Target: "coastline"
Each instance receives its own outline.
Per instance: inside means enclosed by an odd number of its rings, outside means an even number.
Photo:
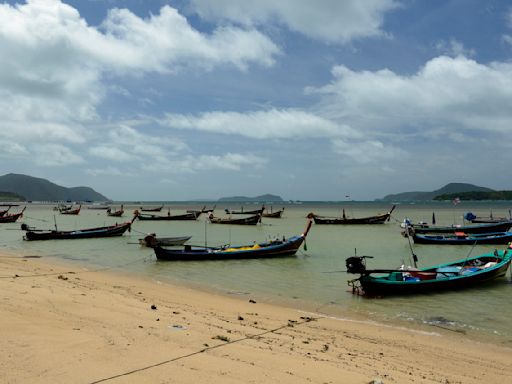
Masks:
[[[25,258],[18,254],[1,252],[0,257],[2,302],[0,351],[4,357],[0,363],[1,381],[11,383],[81,382],[146,383],[162,382],[199,383],[219,382],[226,383],[312,383],[368,383],[377,379],[385,383],[461,383],[506,382],[512,367],[512,349],[471,340],[461,335],[440,329],[430,332],[321,315],[254,301],[249,297],[228,297],[133,275],[58,264],[43,258]]]

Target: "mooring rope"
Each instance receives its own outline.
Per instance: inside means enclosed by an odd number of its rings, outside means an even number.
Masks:
[[[143,371],[187,358],[212,350],[220,348],[243,341],[255,339],[270,333],[274,333],[280,330],[290,327],[290,321],[285,325],[283,325],[276,328],[259,333],[260,334],[246,336],[236,340],[228,341],[223,344],[219,344],[214,346],[204,348],[194,352],[169,359],[153,364],[115,375],[97,380],[89,383],[90,384],[97,384]],[[321,317],[305,317],[303,321],[292,322],[293,326],[301,325],[323,318]]]

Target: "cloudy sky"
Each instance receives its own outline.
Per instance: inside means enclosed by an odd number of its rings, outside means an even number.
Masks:
[[[273,194],[295,200],[372,200],[388,194],[414,190],[432,191],[450,182],[467,182],[496,189],[512,189],[512,14],[512,3],[504,0],[214,0],[19,0],[0,3],[0,173],[22,173],[45,178],[65,186],[87,185],[115,200],[172,200],[215,199],[223,196]]]

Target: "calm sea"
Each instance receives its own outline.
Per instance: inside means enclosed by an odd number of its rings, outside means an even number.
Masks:
[[[151,232],[161,236],[192,235],[189,243],[198,245],[247,244],[271,238],[301,234],[306,225],[306,215],[310,212],[328,216],[340,216],[343,208],[347,216],[361,217],[387,212],[391,204],[379,202],[312,202],[299,204],[285,204],[285,213],[282,219],[264,219],[261,226],[230,226],[206,224],[204,215],[194,222],[167,222],[135,221],[132,232],[118,238],[63,241],[22,241],[23,232],[19,230],[21,221],[41,229],[59,228],[67,230],[107,225],[131,219],[131,214],[139,205],[125,203],[125,218],[106,217],[106,211],[83,208],[79,216],[60,215],[52,210],[53,206],[29,204],[23,220],[13,224],[0,224],[2,243],[5,249],[20,251],[25,255],[38,255],[72,263],[84,264],[90,268],[113,267],[117,270],[151,277],[157,280],[175,282],[210,291],[250,298],[336,316],[375,320],[380,322],[417,327],[433,331],[444,328],[470,336],[512,346],[512,307],[511,302],[512,286],[509,270],[507,277],[487,286],[463,291],[404,297],[370,299],[351,294],[347,281],[355,276],[344,273],[346,258],[355,254],[375,256],[367,262],[369,267],[392,268],[405,264],[410,265],[411,250],[408,240],[400,235],[400,222],[406,217],[415,222],[422,220],[430,222],[434,211],[437,224],[461,224],[464,213],[470,211],[478,215],[508,216],[511,205],[499,202],[473,203],[464,202],[456,206],[449,203],[436,203],[398,204],[389,223],[383,225],[357,226],[313,225],[306,242],[307,250],[302,247],[296,257],[266,260],[179,262],[157,262],[151,249],[138,246],[138,239]],[[413,244],[413,248],[419,259],[419,268],[492,251],[494,246],[442,246]],[[170,207],[172,214],[184,213],[186,209],[198,209],[204,205],[199,203],[167,203],[162,214]],[[224,216],[224,208],[239,209],[240,205],[233,204],[216,206],[216,216]],[[260,205],[245,205],[244,210],[255,209]],[[155,206],[160,203],[144,203]],[[274,205],[275,210],[283,205]]]

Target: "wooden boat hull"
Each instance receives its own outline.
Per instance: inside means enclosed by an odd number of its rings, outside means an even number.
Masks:
[[[158,246],[175,246],[182,245],[188,241],[192,236],[169,237],[157,237],[153,235],[149,235],[139,240],[140,245],[152,248]]]
[[[315,216],[314,219],[315,224],[325,224],[348,225],[371,224],[384,224],[388,219],[390,215],[384,214],[386,215],[361,218],[349,218],[345,219],[341,218],[332,218],[322,217],[322,218]]]
[[[22,214],[14,214],[12,215],[5,215],[0,217],[0,223],[9,223],[16,222],[21,216],[22,218]]]
[[[389,276],[380,277],[376,277],[369,275],[363,275],[358,279],[360,283],[365,295],[375,296],[388,295],[404,295],[435,292],[450,290],[459,290],[482,285],[495,280],[505,275],[510,265],[511,259],[510,255],[499,250],[498,256],[491,253],[451,263],[420,270],[420,272],[427,273],[447,266],[464,265],[469,265],[473,260],[481,259],[484,263],[493,260],[498,260],[495,266],[464,274],[442,274],[441,277],[433,279],[401,281],[397,280],[389,279]]]
[[[140,211],[145,212],[160,212],[163,208],[164,207],[162,204],[162,206],[154,208],[146,208],[140,207]]]
[[[261,215],[257,214],[259,215],[251,216],[246,218],[234,219],[227,219],[212,217],[209,218],[210,223],[213,224],[223,224],[244,225],[255,225],[261,222]]]
[[[199,213],[195,212],[196,213],[188,213],[180,215],[166,215],[168,216],[160,215],[151,215],[139,214],[137,217],[138,220],[145,221],[188,221],[197,220]]]
[[[121,217],[124,213],[123,205],[121,205],[120,209],[116,211],[112,211],[111,208],[108,208],[107,211],[107,215],[111,217]]]
[[[194,247],[186,246],[182,249],[167,249],[160,247],[154,247],[156,256],[158,260],[173,261],[211,260],[244,259],[267,258],[285,257],[295,255],[300,246],[303,242],[305,237],[302,235],[293,237],[284,242],[280,241],[258,244],[255,246],[251,246],[228,248],[216,248]]]
[[[375,224],[383,224],[390,219],[391,215],[395,208],[394,204],[389,212],[373,216],[359,218],[337,217],[325,217],[312,214],[307,215],[313,217],[315,224],[324,224],[347,225],[352,225]]]
[[[1,217],[7,214],[10,209],[10,206],[8,209],[0,211],[0,217]]]
[[[107,216],[114,217],[122,217],[124,212],[125,211],[115,211],[117,212],[113,212],[107,213]]]
[[[492,233],[474,234],[466,236],[446,235],[431,235],[413,234],[412,237],[415,243],[420,244],[432,244],[463,245],[484,244],[506,244],[512,241],[512,232],[501,232],[497,233]]]
[[[434,226],[414,224],[413,223],[412,227],[415,233],[453,233],[457,231],[473,234],[478,233],[507,232],[512,226],[512,221],[503,221],[505,222],[491,223],[486,223],[470,225],[458,226]]]
[[[107,227],[102,227],[79,230],[71,231],[36,231],[30,230],[26,232],[24,239],[29,241],[40,240],[67,240],[76,239],[99,238],[121,236],[128,230],[131,228],[131,222],[121,224]]]
[[[79,208],[75,209],[63,209],[59,210],[60,213],[66,215],[78,215],[80,213],[81,207],[81,205]]]
[[[506,218],[478,218],[471,220],[472,223],[479,224],[483,224],[488,223],[486,224],[495,223],[500,223],[510,221],[510,219]]]
[[[156,256],[158,260],[175,261],[208,260],[245,259],[286,257],[295,255],[300,246],[305,240],[313,222],[309,219],[306,228],[302,234],[298,236],[294,236],[288,239],[276,240],[264,243],[245,246],[233,247],[210,248],[206,247],[195,247],[185,245],[183,249],[169,249],[158,247],[154,248]]]
[[[241,215],[262,215],[265,208],[264,205],[262,208],[255,210],[245,211],[242,209],[239,211],[231,211],[227,209],[224,211],[228,214]]]
[[[269,218],[281,218],[282,215],[284,211],[284,208],[283,210],[275,211],[276,212],[264,213],[263,212],[262,217]]]
[[[24,212],[26,208],[22,208],[24,209],[20,212],[15,214],[7,214],[7,213],[2,216],[0,216],[0,223],[11,223],[15,222],[21,217],[22,217]]]

